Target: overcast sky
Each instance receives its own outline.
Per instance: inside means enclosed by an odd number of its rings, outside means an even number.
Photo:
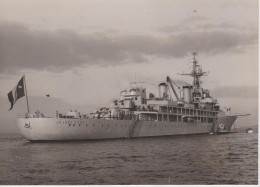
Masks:
[[[168,75],[175,80],[191,81],[191,79],[176,74],[191,71],[191,56],[192,51],[198,51],[198,58],[205,71],[209,72],[207,77],[203,78],[204,87],[211,89],[212,95],[216,97],[223,107],[232,107],[232,112],[253,114],[246,123],[257,124],[258,83],[258,1],[221,0],[216,1],[202,0],[78,0],[71,1],[57,0],[0,0],[0,104],[0,126],[3,130],[12,128],[16,113],[25,111],[24,98],[17,102],[12,111],[7,112],[9,105],[7,94],[25,73],[30,105],[34,111],[39,109],[49,113],[59,110],[66,110],[72,108],[80,108],[84,114],[100,106],[107,105],[108,101],[118,96],[120,91],[127,88],[131,81],[142,81],[148,83],[148,91],[155,91],[154,87]],[[50,94],[50,99],[44,96]],[[244,118],[241,123],[245,123]]]

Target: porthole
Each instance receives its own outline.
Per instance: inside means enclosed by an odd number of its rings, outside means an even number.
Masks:
[[[87,123],[86,126],[88,126]]]
[[[71,126],[71,124],[68,125]]]
[[[94,123],[93,126],[94,128]]]
[[[72,125],[75,126],[75,124]]]

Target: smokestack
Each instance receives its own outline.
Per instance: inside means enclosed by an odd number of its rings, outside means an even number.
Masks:
[[[184,102],[187,103],[191,103],[192,100],[191,93],[192,86],[183,86],[183,93],[184,97],[183,95],[184,99]]]
[[[159,98],[164,98],[165,93],[164,95],[165,92],[167,95],[167,85],[164,81],[162,84],[161,82],[158,86],[159,92]]]

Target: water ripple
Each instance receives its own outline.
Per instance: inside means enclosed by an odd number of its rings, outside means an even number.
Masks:
[[[258,134],[233,133],[219,136],[202,135],[131,139],[96,141],[66,142],[48,143],[29,143],[18,135],[0,135],[0,184],[110,184],[257,184],[258,168]]]

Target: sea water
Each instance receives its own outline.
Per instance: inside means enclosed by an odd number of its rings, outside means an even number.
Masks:
[[[196,135],[142,138],[130,139],[100,140],[69,142],[57,142],[31,143],[17,134],[0,134],[0,184],[258,184],[258,134],[234,133],[222,135]]]

